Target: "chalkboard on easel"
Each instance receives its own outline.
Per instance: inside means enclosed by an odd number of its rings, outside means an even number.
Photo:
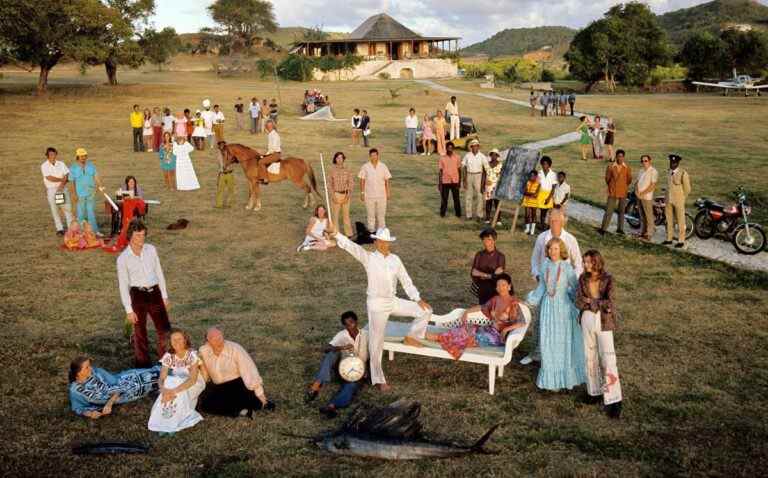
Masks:
[[[521,202],[530,171],[535,170],[539,162],[541,155],[541,151],[528,149],[519,147],[513,147],[508,150],[494,194],[495,199],[500,200],[493,218],[492,227],[495,227],[505,202],[510,203],[514,205],[514,212],[510,208],[509,212],[513,212],[513,219],[511,231],[515,230]]]

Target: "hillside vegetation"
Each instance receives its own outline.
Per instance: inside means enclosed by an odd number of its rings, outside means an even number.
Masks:
[[[493,57],[504,55],[521,55],[525,53],[538,50],[544,47],[552,47],[554,54],[561,53],[567,50],[569,44],[577,31],[571,28],[546,26],[531,28],[507,29],[500,31],[487,40],[469,46],[460,52],[464,55],[486,54]]]
[[[666,13],[658,17],[660,24],[666,31],[671,42],[680,48],[691,32],[701,30],[708,31],[717,35],[721,29],[736,25],[749,25],[755,28],[768,29],[768,7],[754,0],[716,0],[711,2]]]

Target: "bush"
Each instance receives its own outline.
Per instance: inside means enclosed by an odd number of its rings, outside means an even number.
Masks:
[[[256,70],[260,78],[263,79],[267,78],[273,74],[275,63],[272,59],[260,59],[255,62]]]
[[[383,80],[389,80],[391,77],[392,76],[388,73],[386,72],[382,72],[378,74],[378,77]]]
[[[482,63],[474,64],[460,65],[465,71],[465,78],[476,79],[482,79],[488,74],[493,74],[496,79],[502,79],[511,78],[511,81],[518,81],[522,82],[535,81],[540,77],[539,66],[535,61],[517,58],[506,60],[490,60]],[[514,74],[509,78],[507,74]]]
[[[655,67],[651,72],[649,76],[648,81],[651,85],[656,86],[660,85],[664,80],[680,80],[686,78],[687,74],[687,69],[680,65],[674,65],[669,67],[659,66]]]
[[[323,72],[327,72],[354,68],[363,61],[362,57],[351,54],[339,57],[328,55],[321,57],[309,57],[292,54],[285,58],[278,66],[278,75],[283,79],[299,81],[306,81],[312,78],[312,71],[316,68]]]
[[[545,82],[554,82],[556,79],[555,73],[550,70],[545,68],[541,72],[540,81]]]

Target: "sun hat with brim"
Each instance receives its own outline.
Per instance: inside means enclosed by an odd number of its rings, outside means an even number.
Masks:
[[[493,148],[495,149],[490,150],[488,154],[491,155],[491,154],[495,154],[500,156],[500,153],[498,149],[497,148]]]
[[[80,157],[89,155],[88,154],[87,151],[83,148],[77,148],[75,153],[76,157]]]
[[[395,242],[397,237],[391,236],[389,228],[379,228],[375,233],[370,236],[371,238],[387,242]]]
[[[469,146],[475,146],[475,145],[479,146],[480,144],[480,142],[476,139],[474,139],[470,141]]]

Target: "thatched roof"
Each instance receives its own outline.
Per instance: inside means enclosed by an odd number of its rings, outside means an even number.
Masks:
[[[385,13],[381,13],[373,16],[366,20],[349,35],[348,40],[375,40],[384,41],[393,40],[416,39],[422,38],[421,36],[406,27]]]

